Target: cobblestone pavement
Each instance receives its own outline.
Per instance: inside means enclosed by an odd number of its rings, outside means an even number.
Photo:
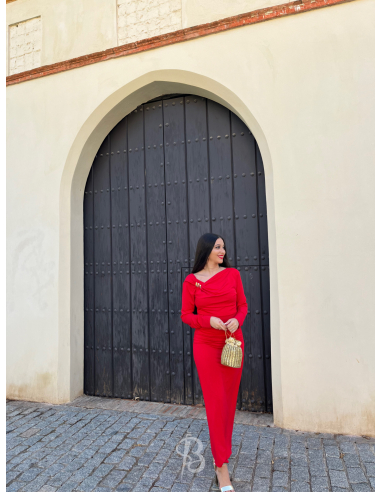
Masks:
[[[39,492],[69,491],[124,492],[168,491],[175,492],[202,492],[210,490],[214,476],[208,429],[204,408],[91,397],[80,397],[69,404],[57,405],[19,401],[7,401],[7,492]],[[375,477],[375,439],[356,436],[310,433],[275,428],[270,414],[255,415],[237,411],[233,434],[233,453],[230,459],[229,469],[236,492],[373,492]],[[187,441],[192,445],[187,458],[197,460],[197,445],[202,443],[201,453],[205,460],[199,471],[194,472],[183,464],[184,442],[180,443],[187,435],[200,441]],[[190,467],[195,469],[201,464],[198,460]]]

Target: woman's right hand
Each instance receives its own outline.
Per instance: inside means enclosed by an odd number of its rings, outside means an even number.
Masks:
[[[226,331],[227,329],[227,328],[225,324],[220,318],[212,316],[210,320],[210,324],[213,328],[222,330]]]

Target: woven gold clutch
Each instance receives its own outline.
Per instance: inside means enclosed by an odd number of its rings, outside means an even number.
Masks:
[[[221,356],[221,364],[227,366],[235,368],[240,368],[242,361],[242,354],[241,341],[238,340],[231,336],[225,340],[225,345],[223,348]],[[227,329],[224,334],[227,335]]]

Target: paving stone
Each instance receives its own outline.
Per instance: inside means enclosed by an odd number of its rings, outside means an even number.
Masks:
[[[328,490],[329,490],[328,476],[320,477],[322,476],[311,476],[311,486],[312,492],[324,492]]]
[[[252,480],[253,472],[253,468],[239,466],[235,469],[233,477],[235,481],[244,481],[248,482]],[[264,469],[261,470],[264,472]]]
[[[359,467],[360,465],[360,460],[357,454],[345,453],[343,457],[344,462],[346,467]]]
[[[116,468],[123,470],[131,470],[131,468],[135,465],[136,461],[137,461],[135,457],[129,456],[128,456],[116,466],[118,467]]]
[[[168,471],[164,471],[160,474],[159,479],[154,483],[158,486],[168,489],[170,489],[173,485],[176,479],[177,475],[178,474]]]
[[[272,456],[270,452],[265,450],[258,449],[257,456],[257,462],[264,463],[271,463],[272,459]]]
[[[16,482],[11,483],[10,485],[6,487],[6,491],[9,492],[16,492],[22,488],[25,484],[26,483],[20,482],[14,481]]]
[[[338,446],[324,446],[325,455],[328,457],[340,458],[340,452]]]
[[[362,461],[365,462],[375,462],[375,456],[371,448],[368,444],[356,444]]]
[[[204,492],[210,488],[212,482],[211,479],[203,478],[196,477],[193,482],[189,490],[191,492]]]
[[[72,482],[68,481],[61,487],[59,489],[60,492],[71,492],[77,487],[78,483],[76,482]]]
[[[308,464],[307,460],[307,456],[297,455],[296,456],[291,454],[291,465],[294,466],[301,466],[299,467],[307,466]]]
[[[357,454],[357,452],[355,444],[352,442],[347,442],[343,441],[345,442],[340,442],[339,446],[341,451],[344,453],[348,453]]]
[[[261,436],[259,442],[259,448],[262,449],[267,450],[271,450],[273,446],[274,440],[274,438]]]
[[[157,478],[162,470],[164,466],[164,463],[156,462],[152,462],[145,473],[144,472],[143,478]]]
[[[289,467],[289,460],[286,458],[275,458],[274,460],[273,469],[276,471],[287,471]]]
[[[132,490],[134,491],[132,492],[146,492],[148,489],[149,491],[152,485],[153,485],[154,479],[146,478],[145,479],[141,479],[135,486]]]
[[[98,484],[102,479],[102,477],[91,475],[93,476],[91,476],[87,478],[76,487],[76,490],[85,492],[89,492],[94,490]]]
[[[255,468],[255,475],[256,477],[265,478],[270,478],[271,474],[271,464],[263,463],[258,463],[256,467]],[[278,469],[275,471],[287,471],[288,468],[286,468],[282,470]]]
[[[128,492],[133,490],[134,485],[126,483],[122,483],[114,490],[117,492]]]
[[[375,477],[375,463],[371,463],[365,462],[364,464],[366,471],[368,477]]]
[[[352,484],[353,483],[367,483],[367,480],[361,468],[348,468],[347,470],[349,482]]]
[[[190,488],[190,484],[180,483],[176,482],[178,483],[174,483],[173,488],[172,486],[171,492],[188,492]]]
[[[194,492],[209,490],[214,478],[208,426],[205,415],[200,418],[184,418],[153,412],[149,414],[114,409],[120,401],[100,398],[81,397],[84,402],[94,401],[95,408],[84,408],[80,404],[54,405],[27,402],[7,403],[7,492],[88,492],[139,492],[143,491]],[[336,435],[324,433],[302,432],[250,424],[251,415],[245,415],[247,422],[234,425],[232,439],[232,454],[229,460],[229,470],[236,492],[374,492],[374,440],[356,436]],[[183,457],[179,456],[180,442],[188,435],[197,438],[202,445],[201,454],[205,460],[205,466],[198,472],[190,467],[183,467]],[[196,452],[198,446],[195,442],[190,448],[189,453]],[[112,406],[108,410],[104,408],[105,404]]]
[[[273,486],[282,486],[286,487],[288,484],[288,474],[287,472],[275,471],[273,473]]]
[[[332,487],[333,487],[349,488],[349,486],[345,472],[331,469],[330,471],[329,469],[329,475]]]
[[[291,481],[302,481],[306,482],[309,481],[309,474],[308,467],[291,466]]]
[[[309,468],[311,476],[313,475],[316,476],[327,476],[327,471],[325,465],[325,464],[318,462],[310,462]]]
[[[12,481],[16,479],[20,474],[21,476],[22,470],[18,471],[12,472],[8,472],[6,475],[6,483],[7,485]]]
[[[372,488],[366,483],[353,483],[351,485],[353,492],[372,492]]]
[[[97,467],[93,474],[95,476],[102,478],[106,476],[113,468],[113,465],[104,463]]]
[[[145,453],[146,449],[145,447],[135,447],[131,449],[128,454],[129,456],[140,457]]]
[[[30,469],[21,474],[18,478],[19,481],[25,482],[29,482],[35,479],[42,471],[42,469],[40,468],[33,468],[31,469]]]
[[[249,467],[251,467],[250,466],[254,468],[256,460],[256,455],[255,453],[251,455],[249,454],[247,454],[239,453],[238,462],[237,460],[238,466]]]
[[[156,453],[152,453],[146,452],[145,453],[142,457],[138,459],[138,464],[140,465],[144,465],[149,466],[150,464],[154,459],[156,455]]]
[[[113,470],[104,478],[100,484],[102,486],[106,486],[111,488],[115,488],[125,477],[126,476],[126,472],[121,470]]]
[[[308,454],[307,452],[310,461],[323,461],[324,459],[324,453],[323,449],[308,449]]]
[[[309,483],[296,481],[295,482],[291,482],[291,492],[311,492],[311,488]]]
[[[126,455],[126,450],[122,450],[124,449],[121,450],[112,452],[105,460],[105,463],[117,463],[121,462]]]
[[[284,458],[288,457],[288,448],[286,447],[280,447],[275,445],[273,449],[273,456],[279,458],[284,457]]]
[[[331,470],[344,470],[344,464],[342,459],[335,458],[331,457],[327,457],[326,460],[328,469]]]
[[[297,441],[295,442],[291,442],[290,451],[292,456],[293,455],[300,455],[305,456],[306,452],[306,447],[304,443],[305,442],[301,442]]]
[[[321,449],[322,447],[322,440],[319,438],[307,438],[306,445],[307,448],[311,450],[312,449]]]
[[[55,487],[53,487],[49,485],[45,485],[38,491],[41,492],[54,492],[58,489]]]
[[[41,474],[34,480],[26,484],[23,488],[23,492],[38,492],[46,483],[49,477],[45,476]]]

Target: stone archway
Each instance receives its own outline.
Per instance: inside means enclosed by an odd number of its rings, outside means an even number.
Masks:
[[[58,401],[68,401],[83,393],[84,346],[83,341],[83,279],[83,194],[87,177],[100,142],[123,117],[145,101],[164,94],[181,93],[189,93],[208,98],[222,104],[240,117],[254,134],[262,155],[266,176],[266,191],[271,270],[271,330],[272,380],[274,417],[282,420],[278,306],[278,295],[276,257],[275,224],[271,157],[265,136],[253,113],[243,101],[229,89],[213,79],[190,72],[171,70],[162,70],[148,73],[128,84],[111,95],[98,106],[82,125],[74,141],[67,158],[60,186],[60,250],[59,273],[59,316],[58,393]]]

